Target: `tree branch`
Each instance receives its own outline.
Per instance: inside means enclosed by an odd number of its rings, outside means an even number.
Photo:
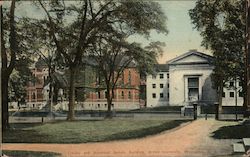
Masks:
[[[7,68],[7,75],[10,75],[15,66],[16,60],[16,52],[18,51],[16,37],[16,32],[14,16],[15,12],[15,6],[16,0],[12,0],[10,12],[10,40],[9,38],[10,44],[10,53],[11,53],[10,55],[11,57],[9,66]]]
[[[72,61],[69,55],[64,51],[60,45],[60,44],[56,37],[54,28],[53,24],[54,26],[52,18],[47,10],[41,1],[42,0],[39,0],[39,2],[41,6],[45,12],[49,20],[50,30],[49,32],[52,37],[52,38],[54,41],[58,50],[58,52],[59,52],[64,55],[64,56],[69,64],[72,64]]]

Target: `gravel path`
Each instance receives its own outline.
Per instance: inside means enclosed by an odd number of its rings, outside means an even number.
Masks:
[[[129,140],[106,142],[93,143],[77,144],[3,144],[3,149],[10,150],[25,150],[42,151],[57,152],[61,153],[65,157],[201,157],[221,155],[226,154],[230,154],[232,150],[231,140],[215,140],[210,137],[211,133],[212,132],[222,126],[221,122],[216,121],[212,119],[206,120],[202,119],[197,120],[168,131],[166,131],[160,134],[146,137],[145,138]]]

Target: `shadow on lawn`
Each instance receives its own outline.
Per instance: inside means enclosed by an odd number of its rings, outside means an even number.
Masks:
[[[17,129],[9,129],[3,133],[3,142],[6,143],[77,143],[96,142],[100,142],[117,140],[132,139],[144,137],[150,135],[157,134],[166,130],[168,130],[179,126],[183,123],[190,121],[191,120],[173,120],[175,121],[170,121],[162,123],[159,125],[140,128],[135,128],[127,131],[121,130],[118,133],[117,131],[108,135],[98,133],[98,129],[96,136],[93,130],[90,132],[82,132],[84,129],[83,125],[77,124],[78,123],[73,124],[69,122],[70,125],[59,125],[58,124],[59,132],[51,130],[50,125],[45,126],[48,132],[49,133],[41,132],[40,129],[36,129],[32,128],[43,124],[17,124],[12,126]],[[109,127],[104,126],[112,123],[108,123],[113,121],[103,121],[106,122],[103,127],[99,127],[99,129],[104,129],[104,131],[107,131]],[[128,120],[126,127],[128,127],[131,122]],[[65,131],[60,130],[65,128]],[[80,126],[78,128],[73,126]],[[111,131],[113,130],[108,130]]]
[[[31,141],[39,141],[40,139],[47,138],[46,136],[42,135],[40,135],[37,131],[33,130],[30,130],[28,129],[34,127],[39,126],[44,124],[41,123],[15,123],[11,124],[11,128],[3,132],[3,143],[22,143],[28,141],[25,139],[29,139]],[[18,142],[17,140],[18,138]],[[23,138],[20,138],[21,137]]]
[[[12,150],[3,150],[3,153],[6,155],[13,157],[59,157],[62,155],[58,153],[48,152],[44,152],[28,151]]]
[[[105,140],[106,141],[120,140],[131,139],[139,138],[144,137],[151,135],[157,134],[167,130],[169,130],[179,126],[183,123],[190,121],[188,120],[173,120],[175,121],[168,122],[161,125],[147,128],[145,128],[134,130],[123,132],[117,133],[107,137]]]
[[[212,137],[216,139],[235,139],[250,138],[250,125],[249,125],[239,124],[241,125],[224,126],[213,132],[213,133]]]

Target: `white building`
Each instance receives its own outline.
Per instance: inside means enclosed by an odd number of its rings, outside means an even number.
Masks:
[[[151,75],[147,76],[147,107],[164,106],[168,105],[173,106],[185,106],[190,104],[196,102],[203,104],[211,105],[218,101],[217,96],[216,90],[212,86],[211,75],[213,71],[213,67],[211,63],[214,57],[192,50],[169,61],[164,65],[157,66],[159,70],[157,73],[155,78]],[[235,95],[237,95],[237,105],[242,107],[243,103],[242,93],[240,92],[235,93],[234,89],[225,88],[223,96],[223,106],[235,106]],[[238,91],[242,91],[240,87],[238,87]],[[159,77],[163,74],[163,78]],[[161,89],[162,84],[165,85]],[[233,86],[232,82],[230,86]]]
[[[147,94],[147,105],[148,107],[163,106],[169,105],[169,69],[167,64],[159,64],[161,65],[157,65],[156,69],[157,73],[154,75],[152,75],[148,76],[146,81],[147,83],[146,96]]]

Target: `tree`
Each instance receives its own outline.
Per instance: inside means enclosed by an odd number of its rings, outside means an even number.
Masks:
[[[114,34],[108,33],[110,34],[101,33],[100,37],[90,50],[90,57],[94,59],[96,63],[96,67],[100,73],[99,79],[103,77],[103,81],[99,81],[98,86],[104,87],[106,91],[106,96],[108,108],[107,111],[107,119],[112,117],[111,111],[112,103],[114,96],[114,90],[118,87],[126,87],[122,78],[123,71],[127,68],[137,68],[137,72],[142,71],[146,73],[151,71],[152,65],[157,64],[156,57],[162,53],[161,48],[164,44],[159,42],[155,42],[144,48],[142,48],[140,44],[136,43],[128,43],[125,39],[121,38],[122,39],[116,38]]]
[[[244,67],[245,26],[245,14],[243,10],[245,10],[245,2],[241,0],[198,0],[195,7],[189,11],[192,22],[200,33],[203,38],[202,45],[211,50],[215,59],[213,63],[215,67],[212,76],[213,84],[216,89],[217,87],[220,110],[222,105],[222,95],[223,89],[228,81],[233,80],[236,78],[240,81],[244,83],[245,82]],[[243,93],[245,93],[245,88],[243,85]]]
[[[34,77],[30,77],[32,76],[29,66],[32,62],[29,58],[24,57],[20,58],[17,57],[16,62],[16,66],[13,70],[11,74],[9,80],[9,84],[8,91],[9,97],[8,95],[9,102],[16,102],[21,103],[19,102],[25,103],[25,100],[27,93],[26,89],[27,85],[28,82],[34,80],[32,79],[36,79]]]
[[[87,0],[76,2],[69,4],[63,1],[58,1],[46,2],[39,0],[39,3],[41,7],[46,14],[47,18],[44,22],[47,26],[51,38],[55,44],[58,53],[63,56],[65,65],[70,70],[69,93],[69,111],[67,119],[72,121],[74,118],[75,88],[74,84],[77,70],[82,61],[84,56],[87,52],[89,46],[97,40],[99,32],[111,32],[120,26],[126,31],[127,35],[136,33],[142,35],[149,36],[151,28],[159,32],[167,32],[165,24],[166,19],[158,4],[154,2],[146,2],[141,0],[137,1],[121,1],[105,0],[95,1]]]
[[[2,73],[1,80],[2,103],[2,121],[3,129],[8,129],[9,125],[8,102],[10,98],[8,94],[9,93],[8,89],[11,75],[14,69],[19,72],[23,74],[27,74],[29,72],[25,72],[25,68],[31,63],[29,58],[31,53],[30,45],[32,38],[27,38],[28,34],[24,33],[22,29],[21,30],[22,23],[20,22],[15,14],[16,4],[20,3],[15,1],[17,0],[12,0],[12,1],[3,3],[5,4],[1,6],[1,56],[2,64],[1,75]]]
[[[9,128],[9,123],[8,104],[8,84],[10,76],[15,66],[16,60],[16,54],[18,51],[16,37],[16,30],[14,17],[15,15],[15,7],[16,1],[12,0],[10,8],[9,19],[8,18],[9,26],[9,34],[8,36],[9,40],[9,44],[10,46],[8,50],[6,47],[6,43],[7,39],[5,35],[4,35],[6,32],[5,28],[7,27],[7,23],[6,22],[3,18],[3,6],[1,6],[1,49],[2,55],[1,53],[2,65],[1,74],[2,74],[1,78],[2,106],[2,114],[3,112],[2,119],[2,123],[3,129]]]

